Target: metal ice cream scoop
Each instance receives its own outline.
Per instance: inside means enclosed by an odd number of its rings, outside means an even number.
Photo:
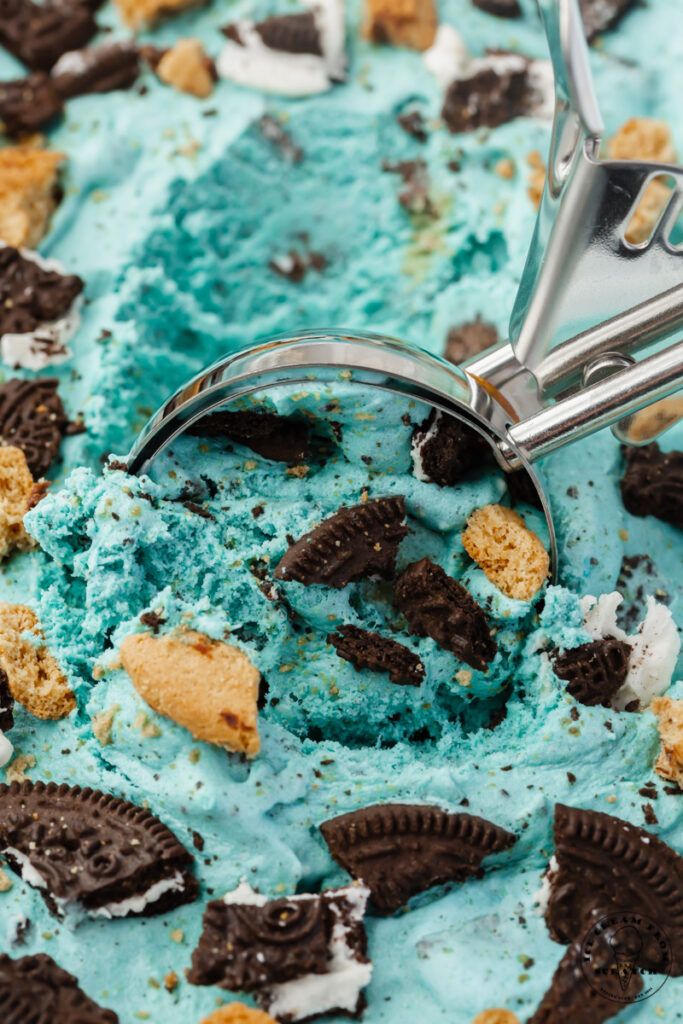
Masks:
[[[385,337],[336,331],[312,331],[273,338],[227,355],[178,390],[146,424],[129,454],[129,471],[145,473],[159,452],[205,415],[238,399],[282,385],[310,385],[311,381],[335,382],[343,371],[345,381],[406,395],[466,421],[488,439],[499,463],[506,471],[525,466],[538,490],[550,531],[552,563],[556,564],[555,536],[548,501],[531,464],[543,455],[609,425],[623,442],[643,444],[683,415],[683,397],[670,403],[653,427],[633,428],[632,414],[683,389],[683,341],[661,346],[683,323],[683,249],[671,237],[683,207],[683,168],[664,164],[599,160],[602,129],[577,0],[539,0],[554,68],[556,104],[546,180],[537,223],[510,322],[510,339],[458,367],[426,352]],[[649,238],[636,244],[627,239],[632,218],[649,183],[663,174],[670,183],[670,195]],[[655,350],[636,361],[633,354],[653,346]]]

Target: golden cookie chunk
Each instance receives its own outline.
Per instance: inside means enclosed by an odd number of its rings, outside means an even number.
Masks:
[[[58,203],[58,170],[65,156],[60,153],[26,146],[0,148],[0,239],[11,246],[35,248],[47,231],[50,219]]]
[[[162,57],[157,66],[156,73],[161,80],[179,90],[203,99],[208,97],[212,92],[215,84],[212,61],[207,57],[199,40],[194,38],[178,40]]]
[[[137,29],[152,25],[164,17],[179,13],[192,7],[200,6],[203,0],[115,0],[124,21],[133,29]]]
[[[676,700],[665,697],[655,697],[649,709],[658,717],[658,726],[661,743],[661,751],[655,765],[656,770],[660,776],[675,782],[683,789],[683,699]]]
[[[623,124],[617,133],[608,143],[608,151],[610,158],[618,160],[632,160],[676,163],[676,153],[669,126],[665,121],[648,118],[631,118]],[[663,180],[654,179],[648,185],[628,227],[625,238],[633,244],[639,244],[649,239],[671,195],[671,190]]]
[[[136,689],[150,707],[187,729],[198,739],[253,756],[258,753],[260,746],[257,724],[257,703],[260,673],[241,650],[222,642],[214,641],[200,633],[189,631],[156,638],[150,634],[134,634],[123,640],[120,650],[123,665]]]
[[[517,1016],[512,1012],[505,1009],[493,1008],[484,1011],[478,1015],[471,1024],[520,1024]]]
[[[472,559],[480,565],[486,575],[504,594],[514,599],[529,600],[534,596],[547,578],[549,567],[549,556],[536,534],[526,528],[522,519],[516,512],[504,506],[492,504],[476,510],[470,517],[461,538],[465,549]]]
[[[1,602],[0,607],[0,667],[5,671],[12,696],[30,712],[40,719],[60,719],[68,715],[76,706],[75,697],[56,661],[45,645],[37,646],[22,637],[22,633],[29,631],[42,640],[42,632],[35,615],[31,609],[25,606]]]
[[[541,200],[545,184],[546,176],[546,166],[539,152],[536,150],[530,153],[527,158],[527,163],[530,168],[530,171],[527,177],[527,193],[532,203],[537,210],[540,206]]]
[[[438,25],[438,16],[433,0],[366,0],[367,4],[364,32],[366,37],[377,43],[389,43],[399,46],[404,46],[423,51],[433,45]]]
[[[217,1010],[199,1024],[276,1024],[275,1020],[265,1012],[248,1007],[241,1003],[234,1002]]]
[[[0,561],[4,559],[14,550],[24,551],[35,547],[36,543],[25,530],[22,519],[43,489],[40,485],[35,483],[22,450],[13,446],[0,447]]]

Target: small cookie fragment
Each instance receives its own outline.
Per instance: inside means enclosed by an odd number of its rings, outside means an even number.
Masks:
[[[386,579],[393,577],[399,544],[407,533],[405,500],[402,495],[375,499],[353,507],[342,506],[339,510],[293,544],[280,561],[274,573],[275,579],[300,582],[304,585],[323,584],[336,589],[362,578],[376,576]]]
[[[47,954],[38,954],[13,960],[3,952],[0,956],[0,1005],[3,1009],[2,1024],[89,1024],[118,1024],[119,1018],[113,1011],[100,1007],[81,990],[75,977],[62,970]]]
[[[665,121],[642,117],[628,119],[608,142],[608,152],[611,159],[671,163],[676,163],[676,152],[669,126]],[[664,181],[656,178],[649,182],[627,228],[625,236],[627,241],[635,245],[647,241],[671,197],[671,190]]]
[[[67,52],[59,60],[52,71],[52,80],[55,89],[64,100],[88,94],[100,94],[118,90],[130,89],[135,83],[140,73],[139,49],[126,41],[101,46]]]
[[[13,698],[37,718],[54,720],[63,718],[70,714],[76,706],[76,700],[67,680],[47,647],[43,645],[36,646],[21,636],[27,630],[42,640],[42,632],[35,614],[26,606],[1,602],[0,607],[0,665],[7,675],[8,682]]]
[[[659,775],[676,783],[683,791],[683,699],[675,699],[664,697],[656,697],[652,702],[650,709],[658,718],[658,726],[661,743],[661,750],[655,765],[655,769]]]
[[[274,1018],[260,1010],[235,1002],[218,1009],[202,1020],[199,1024],[277,1024]]]
[[[472,1024],[519,1024],[519,1020],[515,1014],[508,1010],[497,1008],[494,1008],[483,1011],[474,1018]]]
[[[23,517],[33,505],[34,498],[43,496],[40,486],[36,484],[28,468],[24,454],[21,449],[11,446],[0,447],[0,562],[16,550],[25,551],[34,548],[37,544],[26,531],[23,524]]]
[[[193,901],[198,896],[198,885],[190,869],[194,859],[167,827],[147,810],[109,794],[87,788],[62,784],[24,781],[0,786],[0,852],[13,871],[39,890],[51,912],[60,918],[75,908],[93,917],[116,918],[132,915],[153,916]]]
[[[514,835],[483,819],[464,813],[450,814],[432,805],[387,804],[375,805],[347,813],[323,823],[320,830],[334,860],[354,877],[369,887],[373,906],[382,915],[393,914],[408,902],[412,896],[450,881],[462,882],[479,874],[483,858],[507,850],[517,841]]]
[[[74,425],[70,424],[57,391],[59,381],[55,378],[37,378],[29,381],[13,378],[0,385],[0,438],[4,444],[20,448],[24,453],[28,467],[35,477],[40,477],[45,473],[57,456],[62,437],[73,430]]]
[[[539,152],[536,150],[530,153],[527,158],[527,164],[530,169],[527,179],[527,194],[535,208],[538,210],[540,206],[546,181],[547,171],[546,166]]]
[[[483,11],[497,17],[511,18],[519,18],[523,13],[518,0],[472,0],[473,5]],[[497,1011],[503,1013],[509,1011]]]
[[[185,10],[202,5],[205,0],[114,0],[123,19],[130,28],[137,29],[150,27],[163,18],[180,13]]]
[[[20,61],[35,70],[49,71],[63,53],[86,45],[95,34],[98,28],[88,4],[73,0],[50,0],[37,4],[30,0],[4,0],[0,12],[0,43]]]
[[[18,137],[35,133],[43,129],[61,115],[63,108],[61,99],[48,75],[43,72],[35,72],[26,78],[9,81],[0,82],[0,120],[8,137]]]
[[[631,514],[641,517],[652,515],[679,528],[683,528],[683,451],[662,452],[656,442],[640,447],[622,447],[626,462],[626,468],[620,484],[623,505]]]
[[[526,528],[524,521],[517,513],[507,507],[496,504],[489,504],[473,512],[462,535],[462,543],[469,556],[481,567],[486,575],[506,596],[521,600],[529,600],[533,598],[547,579],[549,571],[549,556],[538,536]]]
[[[205,53],[201,41],[195,38],[178,39],[173,46],[163,54],[155,69],[158,76],[165,83],[199,98],[207,98],[213,91],[216,79],[216,74],[213,62]]]
[[[473,321],[465,322],[449,329],[447,337],[444,354],[445,358],[456,365],[498,343],[500,339],[497,327],[483,320],[479,316]]]
[[[48,230],[50,219],[59,201],[58,172],[65,155],[61,153],[25,146],[0,148],[0,240],[10,245],[35,248]]]
[[[467,472],[484,464],[490,459],[491,449],[484,437],[463,421],[432,408],[428,417],[414,429],[411,444],[411,453],[415,476],[422,481],[435,483],[441,486],[451,486],[460,481]]]
[[[363,1007],[362,989],[370,982],[373,967],[366,955],[367,942],[363,920],[369,892],[366,886],[355,884],[314,895],[303,894],[271,901],[254,891],[244,880],[233,892],[208,904],[204,917],[202,935],[194,952],[188,980],[194,985],[217,985],[224,989],[254,993],[261,1007],[278,1020],[297,1021],[327,1014],[358,1015]]]
[[[12,246],[0,246],[0,337],[9,334],[22,334],[32,332],[64,316],[84,287],[84,281],[76,275],[67,275],[48,268],[49,266]]]
[[[438,16],[433,0],[366,0],[367,5],[364,35],[375,43],[387,43],[398,46],[405,46],[421,51],[428,49],[434,42],[438,25]]]
[[[598,706],[609,707],[614,696],[624,683],[628,673],[631,650],[630,644],[612,637],[607,637],[567,650],[562,654],[555,653],[552,659],[553,671],[558,678],[568,681],[567,692],[580,703],[586,706]]]
[[[260,748],[257,720],[258,714],[257,705],[260,673],[241,650],[225,643],[213,640],[201,633],[188,631],[159,637],[148,633],[130,635],[123,641],[120,650],[123,665],[136,689],[150,707],[187,729],[198,739],[244,753],[253,758]]]
[[[637,0],[579,0],[580,10],[587,39],[591,42],[601,33],[616,26],[623,16],[637,4]]]
[[[442,109],[442,118],[452,133],[470,132],[482,127],[497,127],[532,111],[533,105],[529,82],[529,60],[521,55],[509,55],[507,62],[490,58],[491,65],[457,77],[448,87]]]
[[[371,632],[350,624],[339,627],[338,632],[327,635],[327,642],[333,646],[340,657],[349,662],[358,670],[366,668],[376,672],[387,672],[391,682],[398,685],[420,686],[425,676],[424,666],[417,655],[402,644],[375,632]]]
[[[491,635],[484,612],[464,587],[428,558],[409,564],[394,584],[394,603],[406,618],[411,633],[418,636],[428,636],[475,669],[485,671],[487,665],[495,657],[497,646]]]
[[[197,422],[191,429],[191,433],[199,436],[214,437],[225,437],[250,449],[266,459],[281,462],[299,462],[304,460],[309,452],[309,424],[304,420],[268,412],[246,411],[222,411],[210,414]]]
[[[609,932],[604,938],[600,949],[596,941],[590,948],[590,956],[586,955],[586,938],[571,945],[559,963],[548,990],[528,1024],[602,1024],[620,1013],[624,1006],[636,999],[643,989],[643,981],[636,970],[626,976],[623,970],[618,974],[614,969],[615,951],[609,944]]]

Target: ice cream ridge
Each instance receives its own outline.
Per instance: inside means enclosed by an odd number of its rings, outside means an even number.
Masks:
[[[358,384],[350,371],[266,390],[212,412],[174,440],[143,476],[128,471],[126,454],[147,417],[193,374],[242,344],[283,331],[335,323],[396,336],[460,363],[504,337],[544,182],[554,92],[542,26],[531,0],[389,0],[188,4],[185,0],[0,0],[0,572],[0,1020],[9,1024],[267,1024],[311,1020],[406,1024],[420,1017],[457,1024],[586,1024],[676,1021],[683,993],[683,420],[646,446],[625,448],[606,430],[541,462],[559,540],[554,578],[546,520],[525,472],[502,473],[484,439],[464,423],[415,400]],[[581,0],[613,158],[675,162],[683,130],[675,83],[680,72],[670,7],[664,1]],[[635,243],[650,235],[668,199],[653,181],[630,228]],[[656,415],[678,419],[678,397]]]

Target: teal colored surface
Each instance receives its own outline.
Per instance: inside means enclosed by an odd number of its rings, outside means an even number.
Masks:
[[[71,361],[56,369],[70,414],[83,410],[89,432],[65,442],[52,493],[29,517],[43,550],[13,559],[3,569],[2,593],[37,609],[49,644],[77,693],[79,709],[63,723],[42,723],[20,710],[11,738],[17,750],[37,757],[29,777],[94,785],[149,804],[191,849],[193,830],[206,840],[195,866],[203,888],[197,904],[151,921],[85,922],[74,931],[48,915],[37,893],[18,882],[0,898],[0,949],[47,952],[75,974],[91,997],[116,1010],[122,1024],[195,1024],[215,1006],[220,990],[193,988],[183,979],[207,900],[234,886],[242,876],[273,896],[343,882],[316,830],[325,818],[380,800],[420,801],[479,814],[517,833],[518,843],[484,879],[422,897],[394,919],[368,919],[369,949],[376,968],[368,994],[367,1024],[413,1024],[417,1016],[449,1024],[468,1024],[484,1008],[507,1005],[524,1021],[538,1004],[562,953],[534,911],[534,895],[552,850],[552,810],[556,800],[602,810],[644,825],[640,787],[652,779],[658,743],[654,717],[579,707],[577,720],[542,651],[583,640],[578,597],[615,590],[624,555],[649,555],[654,569],[622,583],[633,623],[647,593],[657,593],[683,624],[683,555],[680,530],[624,512],[618,493],[622,457],[609,431],[554,456],[543,467],[559,528],[561,586],[546,590],[544,608],[504,600],[463,555],[458,534],[470,510],[504,494],[498,478],[484,474],[448,491],[422,484],[410,475],[404,409],[387,397],[361,400],[341,383],[333,392],[343,406],[343,463],[315,466],[303,481],[239,448],[200,450],[192,439],[181,440],[140,486],[118,471],[100,475],[103,456],[126,452],[143,421],[173,389],[226,350],[273,332],[325,324],[389,333],[441,353],[448,327],[481,314],[504,332],[535,220],[525,183],[527,153],[548,148],[549,125],[522,119],[490,132],[455,137],[434,126],[425,145],[405,135],[395,116],[410,100],[430,119],[438,116],[441,92],[416,53],[376,48],[358,40],[359,9],[349,9],[351,66],[348,83],[312,100],[284,101],[221,83],[207,102],[173,93],[148,76],[146,92],[76,99],[49,142],[68,154],[65,199],[40,250],[85,276],[87,303]],[[264,600],[248,567],[249,560],[283,553],[288,531],[297,536],[340,504],[358,501],[365,486],[371,495],[405,493],[414,532],[402,545],[401,562],[428,553],[466,583],[489,611],[501,652],[488,673],[473,673],[468,687],[454,678],[465,666],[427,640],[408,640],[429,667],[421,690],[397,688],[375,673],[355,673],[324,641],[340,621],[395,625],[385,590],[367,582],[334,593],[287,584],[287,599],[307,623],[306,644],[298,644],[282,611]],[[262,753],[251,766],[194,740],[187,732],[148,711],[162,735],[144,739],[136,722],[143,705],[121,669],[108,669],[97,684],[92,676],[147,609],[162,607],[169,627],[181,621],[245,647],[269,681],[267,704],[260,717]],[[649,0],[592,52],[607,130],[635,114],[666,117],[683,153],[683,43],[671,25],[680,14],[674,0]],[[505,45],[542,57],[545,45],[531,2],[519,23],[491,18],[464,0],[446,0],[439,14],[461,31],[473,53]],[[191,32],[217,54],[222,24],[255,8],[217,0],[211,7],[165,23],[144,38],[160,46]],[[397,203],[400,180],[381,163],[418,157],[427,163],[437,218],[416,221]],[[624,1024],[681,1020],[682,983],[670,980],[654,999],[615,1017]],[[268,269],[270,259],[307,246],[326,255],[327,267],[293,284]],[[660,783],[655,832],[683,854],[683,798],[667,795]],[[288,165],[256,127],[264,112],[282,117],[305,159]],[[102,747],[93,737],[90,717],[118,703],[112,744]],[[215,520],[199,518],[176,500],[188,480]],[[9,947],[18,913],[33,921],[26,947]],[[482,727],[508,692],[507,716],[494,731]],[[507,182],[493,171],[504,156],[516,161],[516,176]],[[181,979],[172,995],[162,985],[170,970]],[[0,78],[19,68],[0,54]],[[255,520],[250,509],[263,500],[266,512]],[[683,448],[681,431],[665,444]],[[317,408],[315,394],[296,408]],[[377,419],[356,421],[358,408]],[[101,18],[117,24],[109,5]]]

